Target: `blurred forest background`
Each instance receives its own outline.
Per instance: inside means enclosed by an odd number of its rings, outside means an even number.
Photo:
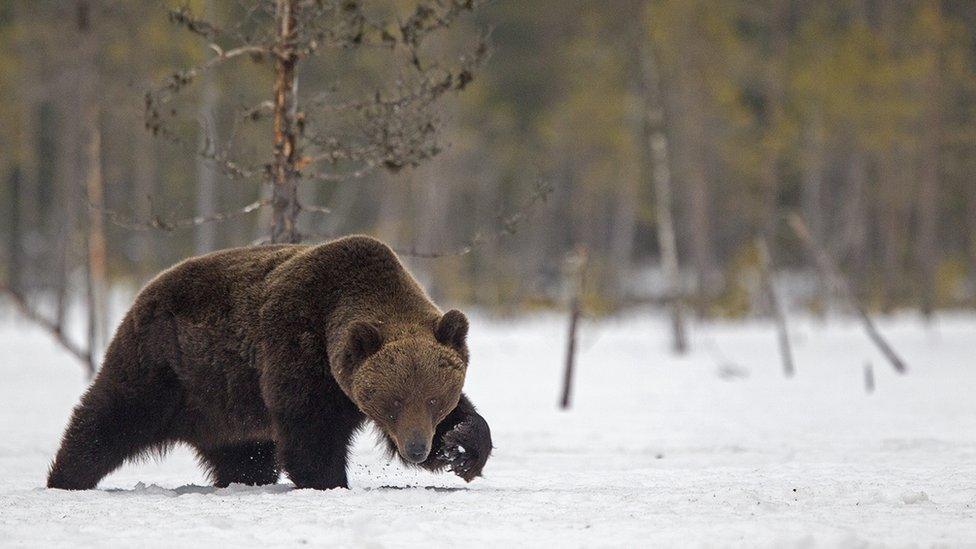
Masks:
[[[507,312],[562,305],[567,284],[567,253],[586,250],[586,309],[599,314],[638,304],[678,302],[704,317],[767,314],[762,265],[770,261],[789,308],[830,309],[826,285],[788,219],[792,213],[842,272],[852,292],[872,312],[976,307],[976,3],[967,1],[799,0],[667,0],[438,2],[295,0],[326,22],[303,43],[317,53],[297,65],[296,125],[301,153],[325,160],[326,174],[302,169],[313,157],[300,155],[294,165],[300,204],[295,235],[312,242],[352,233],[371,233],[401,250],[437,299]],[[0,281],[23,300],[53,301],[57,327],[75,295],[104,295],[109,287],[135,287],[179,259],[217,249],[267,241],[273,215],[271,204],[274,62],[260,51],[273,41],[276,2],[260,0],[129,1],[12,1],[0,2],[0,242]],[[411,43],[408,26],[425,8],[430,39]],[[390,21],[389,26],[342,18],[351,14]],[[242,44],[260,48],[232,58],[227,54]],[[404,104],[412,115],[406,123],[398,117]],[[414,61],[418,50],[438,62]],[[401,141],[388,142],[393,127]]]

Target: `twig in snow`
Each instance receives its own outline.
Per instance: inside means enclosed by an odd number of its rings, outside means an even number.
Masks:
[[[94,358],[90,349],[82,348],[67,337],[60,322],[51,321],[43,316],[29,304],[25,298],[6,285],[0,282],[0,292],[8,296],[23,316],[48,332],[59,344],[63,348],[82,363],[89,378],[93,376],[95,371]]]
[[[587,255],[585,247],[579,246],[567,261],[568,273],[571,283],[569,294],[569,322],[566,359],[564,372],[563,389],[560,403],[560,407],[565,410],[570,407],[571,392],[572,388],[577,346],[577,332],[582,309],[582,296],[584,288],[584,284]]]
[[[867,394],[873,393],[875,389],[875,382],[872,365],[870,361],[866,361],[864,367],[864,376],[865,390]]]
[[[907,369],[906,364],[888,343],[876,328],[866,309],[823,247],[814,239],[802,217],[795,213],[791,213],[788,217],[789,225],[807,248],[809,253],[814,260],[814,264],[831,287],[851,304],[860,318],[868,336],[898,373],[905,373]]]
[[[788,328],[785,313],[775,287],[771,265],[772,263],[770,251],[765,236],[759,236],[754,240],[759,257],[761,284],[766,295],[777,326],[779,346],[785,377],[793,377],[795,371],[794,360],[790,342]]]

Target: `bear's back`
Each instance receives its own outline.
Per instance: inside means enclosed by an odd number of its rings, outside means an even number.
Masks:
[[[148,306],[156,310],[164,309],[166,314],[196,321],[213,321],[224,319],[236,312],[244,313],[258,307],[267,277],[276,268],[309,246],[285,244],[281,245],[251,246],[222,250],[185,260],[162,272],[146,285],[137,298],[135,307]]]

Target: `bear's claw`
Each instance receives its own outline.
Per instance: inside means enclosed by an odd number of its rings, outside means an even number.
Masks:
[[[458,424],[450,431],[444,435],[442,449],[438,455],[439,459],[447,465],[449,470],[468,482],[481,475],[484,466],[492,450],[490,430],[484,419],[479,416],[474,416]]]

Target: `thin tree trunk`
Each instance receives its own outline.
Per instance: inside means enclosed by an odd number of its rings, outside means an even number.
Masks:
[[[297,72],[298,54],[295,47],[298,4],[297,0],[276,0],[276,27],[274,105],[274,160],[271,171],[272,195],[272,216],[271,243],[297,243],[302,239],[296,227],[300,208],[298,197],[296,161],[298,157],[297,144]]]
[[[937,224],[940,178],[940,146],[942,130],[941,105],[942,84],[941,79],[941,62],[938,42],[939,38],[935,36],[927,51],[931,65],[924,85],[928,108],[923,122],[922,135],[922,151],[917,202],[918,228],[916,255],[920,276],[920,307],[925,317],[930,317],[936,305],[936,273],[938,260],[937,235]],[[929,0],[927,7],[937,18],[941,18],[941,3],[937,0]]]
[[[665,127],[665,117],[657,68],[653,52],[643,32],[639,37],[641,78],[639,88],[641,95],[641,107],[644,111],[642,118],[640,147],[641,173],[644,183],[653,185],[655,205],[657,243],[660,251],[661,265],[666,281],[665,301],[669,304],[672,333],[672,350],[679,355],[687,351],[687,340],[683,308],[683,290],[678,259],[674,219],[669,151],[670,147]]]
[[[577,344],[577,334],[579,322],[582,311],[582,295],[584,287],[584,280],[587,258],[586,248],[578,247],[567,263],[569,314],[569,322],[567,338],[567,347],[560,407],[565,410],[570,407],[575,368]]]
[[[839,256],[849,258],[850,272],[850,278],[858,295],[864,297],[866,290],[866,283],[868,255],[867,243],[868,235],[868,206],[867,202],[868,168],[866,153],[858,149],[852,152],[849,162],[848,173],[845,217],[844,222],[844,237],[841,241],[844,247]]]
[[[710,207],[710,195],[706,169],[706,133],[700,84],[688,75],[689,69],[685,67],[679,70],[675,77],[678,82],[677,89],[678,116],[675,120],[681,131],[682,165],[682,188],[686,191],[689,218],[687,222],[690,238],[692,262],[696,271],[696,292],[695,305],[699,317],[705,317],[712,296],[715,276],[713,271],[712,226]]]
[[[714,276],[713,271],[711,236],[711,220],[709,210],[709,192],[705,174],[704,159],[700,144],[691,144],[694,150],[687,181],[690,198],[692,241],[692,253],[697,272],[697,288],[696,307],[700,318],[706,316],[711,297]],[[699,137],[693,139],[697,140],[702,138],[704,132],[695,132]]]
[[[613,290],[618,298],[624,298],[626,293],[625,282],[631,279],[632,269],[632,255],[636,233],[637,205],[638,205],[637,192],[634,178],[628,177],[618,183],[616,188],[614,210],[610,239],[610,255],[611,259],[609,267],[616,272],[608,273],[614,276]]]
[[[789,332],[785,312],[775,286],[771,255],[766,238],[761,236],[756,239],[756,248],[758,252],[761,276],[761,282],[773,317],[776,323],[780,351],[785,377],[792,377],[795,372],[794,360],[789,337]]]
[[[824,213],[823,194],[825,175],[825,139],[822,116],[818,109],[814,109],[810,120],[804,129],[802,163],[803,169],[802,180],[801,207],[804,219],[809,223],[809,228],[813,237],[819,242],[824,242],[826,224]],[[825,312],[828,302],[828,294],[826,282],[820,277],[816,278],[816,291],[818,304],[816,308],[821,314]]]
[[[219,92],[214,76],[211,71],[205,71],[202,76],[202,89],[198,115],[200,127],[199,144],[200,150],[212,151],[218,141],[217,116],[217,107]],[[212,162],[198,154],[196,161],[197,182],[196,197],[196,211],[198,216],[206,216],[216,211],[216,188],[217,170]],[[201,223],[194,228],[194,237],[195,253],[200,254],[216,250],[217,223]],[[204,4],[204,16],[206,20],[216,23],[216,11],[213,0],[206,0]]]
[[[882,212],[878,217],[878,225],[882,246],[882,256],[881,260],[883,291],[882,307],[885,312],[892,312],[900,300],[903,286],[901,281],[904,275],[902,261],[907,225],[902,195],[908,187],[903,174],[904,166],[900,159],[902,155],[900,150],[891,150],[882,154],[880,161],[880,180],[876,188],[880,195],[879,199]]]
[[[877,194],[878,212],[876,216],[878,233],[880,238],[881,256],[882,311],[887,314],[893,312],[903,299],[904,295],[906,273],[904,267],[905,250],[910,239],[908,231],[910,219],[908,194],[914,185],[906,159],[911,157],[900,139],[893,138],[885,149],[877,157],[879,173],[874,189]],[[878,4],[878,25],[887,55],[897,55],[902,37],[898,19],[902,8],[892,1]]]
[[[71,274],[77,257],[78,241],[76,235],[79,209],[84,208],[85,192],[83,184],[78,182],[78,173],[86,168],[79,154],[83,137],[80,127],[82,123],[77,116],[81,105],[77,93],[71,93],[63,97],[64,104],[58,106],[63,123],[58,129],[58,142],[56,175],[52,182],[57,187],[51,191],[55,201],[47,207],[55,240],[54,252],[55,256],[51,264],[51,280],[55,296],[54,325],[64,326],[70,299]],[[69,72],[66,83],[71,90],[78,90],[80,86],[80,69],[76,67]]]
[[[414,205],[417,213],[416,242],[417,249],[427,252],[436,252],[449,249],[456,243],[447,238],[451,233],[448,229],[448,220],[450,197],[445,190],[450,187],[445,183],[451,179],[445,171],[453,169],[450,163],[443,160],[436,165],[430,165],[419,173],[427,175],[414,178],[414,186],[419,191],[415,195]],[[444,297],[444,289],[445,277],[437,276],[438,262],[425,262],[423,269],[429,291],[435,301]]]
[[[96,288],[96,274],[92,258],[95,246],[92,240],[92,235],[90,231],[84,237],[84,247],[88,258],[86,262],[85,295],[88,316],[87,323],[87,348],[90,358],[85,364],[87,377],[90,379],[94,376],[96,367],[95,349],[98,342],[98,296]]]
[[[80,72],[81,81],[78,90],[78,97],[82,114],[81,125],[84,164],[83,168],[86,202],[85,206],[88,213],[87,255],[86,260],[88,275],[89,350],[96,361],[107,331],[107,313],[106,309],[107,287],[107,250],[102,213],[104,206],[103,180],[101,166],[102,159],[97,64],[97,38],[92,29],[92,7],[87,0],[77,0],[77,29],[80,34],[78,48],[81,55]]]
[[[14,244],[18,258],[16,290],[24,293],[40,276],[38,270],[47,267],[28,246],[31,237],[37,238],[45,229],[45,223],[39,222],[45,218],[40,191],[42,185],[51,190],[58,188],[58,181],[54,168],[57,164],[50,160],[56,157],[53,150],[57,132],[49,89],[39,83],[44,77],[40,70],[30,70],[20,75],[16,86],[23,101],[18,109],[20,116],[16,145],[17,150],[4,151],[0,154],[15,162],[19,170],[19,188],[14,206],[19,221],[20,235]],[[34,19],[31,3],[10,2],[10,10],[14,21],[26,21]],[[22,52],[30,51],[33,43],[30,33],[13,33],[13,47]]]
[[[134,145],[133,181],[131,203],[136,219],[151,219],[151,197],[155,195],[157,183],[157,160],[153,144],[153,139],[150,133],[144,130],[138,130],[134,138]],[[136,231],[131,236],[137,244],[133,247],[135,267],[139,279],[143,280],[154,272],[158,266],[152,265],[151,243],[152,233],[148,231]]]
[[[785,83],[788,76],[785,69],[788,44],[788,36],[786,27],[788,4],[783,2],[774,3],[771,14],[772,46],[771,58],[766,63],[765,85],[766,103],[766,115],[760,175],[763,188],[763,234],[774,236],[778,218],[778,202],[780,186],[780,171],[781,129],[784,124]]]
[[[87,199],[91,206],[89,210],[87,246],[89,337],[89,348],[97,363],[107,332],[107,248],[101,211],[104,203],[101,167],[101,137],[96,116],[89,138],[88,158],[89,162],[86,181]],[[97,107],[92,108],[97,111]]]
[[[7,260],[7,285],[15,293],[22,295],[23,265],[24,267],[23,240],[22,196],[24,192],[21,169],[19,165],[14,165],[9,176],[10,202],[8,206],[10,213],[8,221],[9,233]]]
[[[968,204],[969,245],[969,269],[970,283],[972,287],[972,296],[975,305],[976,303],[976,184],[972,184],[969,189]]]
[[[627,281],[632,278],[632,255],[635,243],[639,188],[650,178],[646,175],[647,169],[647,160],[641,159],[638,171],[631,177],[626,172],[614,188],[614,199],[613,210],[608,217],[610,222],[608,274],[613,280],[611,291],[613,296],[618,303],[622,303],[627,297]],[[641,99],[635,106],[632,118],[634,125],[634,132],[638,139],[639,155],[645,156],[649,153],[645,150],[648,146],[644,131],[647,108],[643,96],[644,76],[641,68],[643,53],[645,46],[645,29],[643,23],[644,0],[631,3],[636,12],[632,18],[634,23],[631,31],[633,35],[630,39],[640,46],[632,57],[634,79],[632,83],[637,97]]]

